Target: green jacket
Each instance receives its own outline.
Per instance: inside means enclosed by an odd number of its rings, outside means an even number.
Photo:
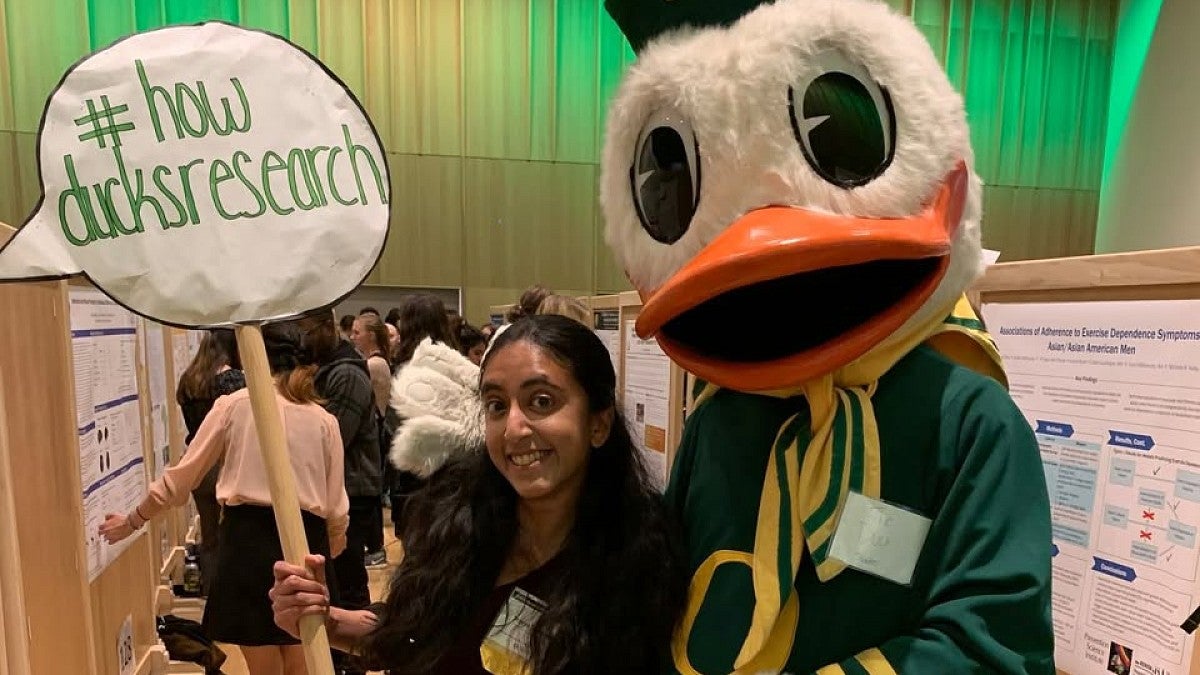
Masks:
[[[923,675],[970,673],[1053,674],[1053,634],[1050,613],[1051,544],[1050,511],[1038,447],[1029,425],[1002,387],[922,346],[907,355],[881,379],[873,400],[880,438],[882,469],[881,498],[933,519],[910,586],[903,586],[851,569],[822,584],[806,554],[797,581],[799,623],[785,673],[888,673]],[[698,407],[687,420],[668,488],[668,499],[682,514],[691,570],[718,550],[752,551],[759,498],[769,453],[778,430],[788,416],[806,408],[803,398],[781,399],[722,390]],[[688,639],[690,665],[705,675],[729,673],[749,627],[754,595],[749,567],[740,563],[720,565]],[[854,657],[873,647],[888,663],[883,665]]]

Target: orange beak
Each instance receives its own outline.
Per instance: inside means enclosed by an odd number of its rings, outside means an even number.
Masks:
[[[862,356],[896,330],[925,303],[943,278],[949,263],[950,243],[961,219],[970,175],[962,163],[945,178],[932,203],[920,214],[906,218],[881,219],[833,215],[789,207],[770,207],[751,211],[733,223],[662,286],[642,295],[644,305],[635,325],[639,337],[655,336],[663,350],[686,370],[717,385],[747,391],[761,391],[789,387],[834,370]],[[713,331],[745,330],[752,321],[763,321],[760,310],[773,305],[772,324],[805,305],[806,297],[778,297],[744,305],[736,301],[760,286],[765,293],[782,287],[777,282],[810,273],[841,269],[852,280],[857,267],[882,261],[919,261],[920,275],[907,278],[903,289],[890,289],[898,299],[818,344],[797,345],[795,352],[762,354],[744,359],[698,347],[693,337],[707,328]],[[824,317],[799,315],[800,321],[822,322]],[[753,336],[746,334],[747,353],[753,352]],[[865,302],[871,298],[847,297],[845,303]],[[743,306],[747,316],[727,315]],[[720,305],[720,311],[705,312]]]

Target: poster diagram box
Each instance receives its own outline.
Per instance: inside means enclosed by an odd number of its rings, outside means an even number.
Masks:
[[[1175,520],[1170,520],[1168,527],[1168,540],[1172,543],[1191,548],[1195,548],[1196,540],[1197,528]]]
[[[1134,541],[1131,545],[1131,550],[1130,554],[1133,559],[1153,563],[1157,563],[1157,547],[1153,545],[1138,541]]]
[[[1082,530],[1057,523],[1053,523],[1052,527],[1053,539],[1076,545],[1085,548],[1089,546],[1089,537],[1088,533]]]
[[[1126,527],[1128,520],[1128,510],[1122,507],[1111,505],[1105,505],[1104,510],[1104,524],[1115,527],[1122,528]]]
[[[1138,505],[1160,508],[1166,507],[1166,496],[1164,491],[1142,488],[1138,492]]]
[[[1187,500],[1200,503],[1200,474],[1182,469],[1179,469],[1176,474],[1175,492],[1175,496]]]
[[[1113,458],[1110,467],[1109,482],[1113,485],[1119,485],[1128,487],[1132,487],[1136,469],[1136,461],[1119,458]]]

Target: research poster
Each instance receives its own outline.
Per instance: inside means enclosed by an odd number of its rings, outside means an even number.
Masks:
[[[618,308],[593,310],[593,323],[595,332],[607,350],[615,372],[620,374],[620,313]]]
[[[149,390],[149,406],[151,422],[152,444],[154,451],[154,465],[151,470],[156,478],[161,475],[169,463],[170,442],[168,421],[169,411],[167,399],[168,384],[165,357],[163,325],[144,319],[142,332],[144,353]]]
[[[667,478],[666,455],[667,449],[666,444],[669,416],[670,360],[662,351],[654,339],[644,340],[637,336],[634,329],[635,321],[628,318],[624,323],[624,362],[623,407],[633,439],[646,458],[651,477],[661,488],[665,488]]]
[[[1040,448],[1052,509],[1053,618],[1058,669],[1073,675],[1187,675],[1195,641],[1179,627],[1200,602],[1197,534],[1200,527],[1200,301],[1166,301],[1012,304],[985,304],[982,315],[1004,358],[1012,395],[1033,428]]]
[[[137,538],[133,537],[109,546],[97,532],[108,513],[129,513],[146,495],[146,475],[143,454],[137,383],[137,317],[94,289],[72,288],[69,295],[72,349],[73,353],[85,541],[89,580],[93,580]]]

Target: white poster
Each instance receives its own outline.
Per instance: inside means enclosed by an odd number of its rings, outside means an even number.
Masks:
[[[154,452],[153,475],[157,478],[168,465],[170,445],[168,419],[169,411],[167,399],[168,384],[165,357],[163,326],[147,319],[143,324],[143,336],[145,360],[149,385],[149,403],[151,423],[152,445]]]
[[[614,370],[619,376],[620,370],[620,327],[619,309],[612,309],[594,310],[593,315],[594,331],[604,345],[609,354]]]
[[[1197,530],[1200,526],[1200,301],[1139,301],[1056,304],[990,304],[983,307],[983,317],[1003,356],[1011,392],[1038,437],[1051,501],[1053,526],[1053,609],[1057,667],[1073,675],[1187,675],[1194,642],[1179,626],[1200,603]]]
[[[669,420],[670,360],[662,351],[654,339],[644,340],[635,335],[635,320],[625,320],[624,332],[625,346],[624,361],[623,408],[635,442],[644,454],[652,478],[661,488],[665,488],[667,477],[666,464],[667,432]]]
[[[91,289],[72,288],[69,297],[72,343],[73,347],[85,540],[88,563],[89,580],[93,580],[137,537],[132,537],[116,545],[108,545],[97,532],[106,515],[112,513],[129,513],[146,495],[146,474],[143,455],[136,367],[137,341],[137,317],[99,292]]]

